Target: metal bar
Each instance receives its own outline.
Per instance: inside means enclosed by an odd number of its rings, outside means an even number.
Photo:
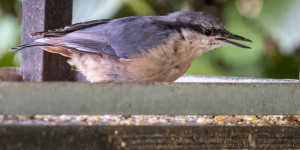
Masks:
[[[300,81],[296,79],[278,79],[258,78],[238,77],[218,76],[211,76],[191,75],[184,75],[177,80],[174,82],[183,83],[299,83]],[[0,68],[0,81],[19,81],[21,80],[20,76],[20,72],[19,68]],[[76,81],[87,82],[86,78],[81,73],[71,69],[71,73],[69,75],[69,81]]]
[[[176,82],[180,82],[199,83],[300,83],[300,81],[296,79],[276,79],[262,78],[258,78],[240,77],[220,76],[209,76],[191,75],[185,75],[174,81]]]
[[[57,0],[23,0],[23,17],[22,21],[23,27],[22,42],[23,44],[32,41],[36,38],[30,37],[30,34],[35,32],[42,31],[59,28],[71,24],[72,16],[72,0],[63,0],[65,1]],[[69,76],[70,68],[66,61],[65,57],[59,55],[53,54],[43,51],[39,48],[30,48],[22,51],[21,58],[21,72],[23,76],[23,81],[60,81],[67,80]]]
[[[258,127],[246,126],[80,126],[76,125],[64,126],[45,126],[41,125],[25,126],[14,126],[0,126],[0,146],[4,149],[45,149],[58,150],[62,149],[67,150],[79,149],[100,150],[150,150],[159,150],[166,149],[170,150],[197,149],[300,149],[300,132],[299,127],[277,126]]]
[[[18,114],[22,115],[41,114],[111,114],[134,115],[201,115],[210,114],[214,115],[221,114],[225,115],[246,114],[295,114],[300,114],[300,83],[97,83],[93,84],[89,83],[67,82],[39,83],[17,82],[0,82],[0,114]]]

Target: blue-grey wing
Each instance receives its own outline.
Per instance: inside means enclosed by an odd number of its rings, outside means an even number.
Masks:
[[[107,25],[105,29],[106,33],[105,32],[107,43],[115,50],[117,57],[130,58],[139,55],[142,51],[146,51],[146,52],[150,49],[162,44],[166,44],[173,32],[174,31],[166,26],[167,25],[162,24],[152,17],[143,16],[139,17],[131,17],[114,21]]]
[[[116,56],[115,52],[110,46],[105,39],[103,29],[105,25],[111,21],[111,20],[107,19],[104,19],[100,20],[96,20],[79,23],[74,24],[60,29],[45,31],[47,32],[38,32],[31,35],[44,35],[48,37],[40,40],[36,40],[39,42],[41,41],[54,46],[57,46],[66,48],[82,52],[93,53],[99,53],[106,54],[112,56]]]
[[[134,17],[130,17],[112,20],[104,24],[97,24],[94,26],[90,26],[86,28],[78,30],[72,32],[56,38],[56,45],[58,45],[72,49],[84,52],[105,54],[111,56],[115,56],[123,58],[131,58],[137,56],[143,52],[141,51],[146,51],[159,45],[165,44],[168,40],[174,31],[167,26],[160,23],[154,17],[144,16],[138,16]]]

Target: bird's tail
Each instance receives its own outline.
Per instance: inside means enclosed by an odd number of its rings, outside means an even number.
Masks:
[[[39,42],[34,41],[34,42],[24,44],[13,48],[9,49],[9,51],[16,51],[29,47],[44,46],[54,46],[52,45],[47,43]]]

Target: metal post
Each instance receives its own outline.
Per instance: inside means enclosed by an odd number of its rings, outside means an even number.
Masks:
[[[34,40],[36,38],[30,37],[31,33],[35,32],[64,27],[65,26],[71,24],[72,18],[72,0],[23,0],[23,17],[22,21],[23,27],[22,39],[22,43],[26,43]],[[31,48],[22,51],[21,58],[21,71],[24,81],[57,81],[68,80],[70,75],[70,66],[66,63],[66,59],[65,57],[43,51],[39,48]]]

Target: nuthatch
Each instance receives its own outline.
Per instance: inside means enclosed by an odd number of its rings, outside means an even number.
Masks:
[[[32,34],[46,36],[45,38],[41,38],[29,43],[10,49],[10,51],[14,51],[29,47],[39,46],[46,51],[53,53],[57,53],[70,58],[68,64],[76,66],[77,70],[86,76],[87,80],[94,82],[111,81],[119,82],[126,81],[148,82],[157,81],[174,81],[185,73],[191,65],[192,61],[204,53],[215,48],[225,45],[231,45],[243,48],[250,48],[244,45],[228,40],[229,39],[239,40],[248,42],[252,41],[242,37],[231,33],[226,30],[219,19],[209,14],[201,12],[175,12],[165,16],[136,16],[110,20],[97,20],[74,24],[61,29],[52,30],[45,32],[39,32]]]

